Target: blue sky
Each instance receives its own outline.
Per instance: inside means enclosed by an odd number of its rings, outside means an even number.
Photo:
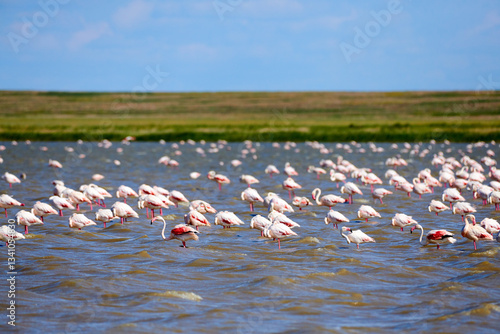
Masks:
[[[489,81],[490,88],[500,89],[500,1],[486,0],[470,1],[454,0],[420,1],[412,0],[355,1],[345,0],[185,0],[181,1],[137,0],[109,1],[49,0],[32,1],[14,0],[0,0],[0,89],[19,90],[106,91],[380,91],[407,90],[474,90]]]

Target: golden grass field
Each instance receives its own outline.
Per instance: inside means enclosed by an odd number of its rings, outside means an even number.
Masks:
[[[75,140],[79,139],[95,141],[105,139],[118,140],[130,135],[140,140],[169,140],[194,139],[239,141],[248,139],[259,141],[311,140],[326,141],[416,141],[433,139],[459,141],[500,140],[500,91],[465,92],[311,92],[230,92],[208,93],[149,93],[143,94],[121,93],[11,91],[0,91],[0,140]]]

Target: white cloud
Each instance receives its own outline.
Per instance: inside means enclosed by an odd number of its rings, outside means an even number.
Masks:
[[[113,34],[109,26],[106,22],[101,22],[86,26],[84,29],[77,32],[72,35],[69,41],[68,45],[71,51],[77,50],[89,43],[100,38],[105,35],[112,36]]]
[[[149,18],[152,11],[154,7],[153,3],[141,0],[134,0],[125,6],[118,9],[113,16],[113,20],[117,26],[125,28],[132,28],[145,21]]]
[[[475,35],[494,28],[500,25],[500,15],[496,12],[491,12],[487,14],[483,20],[483,22],[470,31],[470,35]]]

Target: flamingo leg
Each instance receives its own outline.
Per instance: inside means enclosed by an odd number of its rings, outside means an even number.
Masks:
[[[5,217],[8,218],[7,211],[7,209],[3,209],[5,210]]]
[[[63,217],[61,216],[63,216],[62,209],[59,209],[59,216]]]
[[[338,189],[339,187],[339,183],[337,181],[336,186]]]
[[[198,225],[197,227],[196,225],[196,230],[199,231]]]
[[[438,212],[436,212],[436,216],[438,216]]]
[[[320,179],[320,175],[318,173],[317,175],[317,180],[319,180]]]
[[[9,188],[12,188],[12,184],[9,183]]]
[[[186,242],[182,241],[183,247],[186,248],[187,248],[185,243]]]
[[[359,244],[357,244],[357,249],[359,249]]]
[[[28,227],[29,226],[25,225],[25,234],[28,234]]]
[[[92,205],[92,200],[90,203],[90,209],[93,210]]]
[[[374,187],[372,183],[371,185],[371,190],[372,194],[374,190]]]
[[[368,218],[366,218],[366,222],[368,222]]]
[[[263,231],[261,231],[261,237],[263,237]]]
[[[403,232],[403,227],[401,227],[401,231]]]
[[[289,189],[289,199],[292,199],[291,191]]]
[[[280,239],[278,237],[278,242],[279,248],[280,250]]]
[[[162,208],[160,208],[160,216],[163,216],[162,212]]]
[[[126,203],[126,196],[124,199],[124,203]]]
[[[380,203],[383,204],[382,198],[380,198]]]
[[[124,220],[124,218],[123,217],[119,218],[121,219],[121,223],[123,226]]]
[[[106,228],[106,222],[104,222],[104,228]]]
[[[474,250],[477,250],[476,243],[477,242],[473,241],[474,245]]]
[[[253,206],[252,202],[251,204],[250,202],[250,211],[254,212],[252,211],[254,211]]]
[[[44,222],[44,220],[43,216],[40,216],[42,222]]]
[[[149,211],[147,207],[146,209],[146,213],[148,220],[149,218]]]
[[[103,198],[102,203],[102,207],[106,208],[106,205]]]
[[[220,192],[221,190],[221,183],[218,183],[219,189]]]
[[[77,204],[76,207],[76,211],[80,211],[79,206],[79,204]]]

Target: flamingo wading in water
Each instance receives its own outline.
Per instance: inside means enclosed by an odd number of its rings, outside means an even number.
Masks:
[[[170,237],[166,238],[165,236],[166,222],[163,217],[159,216],[155,216],[151,221],[152,225],[154,221],[159,220],[163,222],[163,228],[161,233],[162,237],[165,241],[170,241],[168,240],[176,239],[181,241],[184,248],[187,248],[186,241],[191,240],[195,240],[195,241],[199,240],[198,234],[199,232],[193,228],[189,226],[183,224],[179,224],[174,227],[171,231]]]

